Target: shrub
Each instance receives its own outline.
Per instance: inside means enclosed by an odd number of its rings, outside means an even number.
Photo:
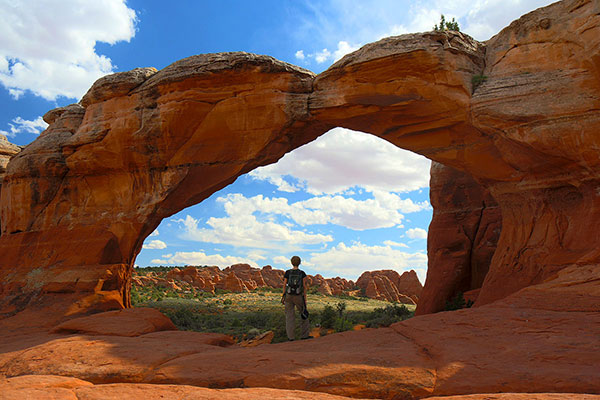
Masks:
[[[488,77],[480,74],[481,75],[474,75],[471,80],[473,88],[473,92],[483,83],[488,79]]]
[[[336,332],[341,332],[351,330],[353,329],[354,324],[350,321],[344,318],[336,318],[333,328]]]
[[[466,308],[470,308],[473,304],[473,303],[470,299],[467,303],[465,300],[462,292],[458,292],[454,297],[449,300],[446,301],[445,306],[445,311],[452,311],[461,309]]]
[[[445,17],[442,13],[439,25],[435,24],[433,30],[436,31],[444,31],[448,30],[453,31],[460,31],[459,25],[457,21],[453,17],[451,21],[446,21]]]
[[[343,312],[345,311],[346,307],[346,303],[344,302],[338,302],[336,305],[336,309],[340,318],[343,316]]]
[[[320,323],[322,327],[329,329],[333,328],[333,326],[335,322],[336,316],[336,312],[332,306],[328,305],[326,305],[321,313],[320,318]]]

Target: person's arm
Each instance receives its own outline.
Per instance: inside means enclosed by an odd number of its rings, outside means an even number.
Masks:
[[[302,279],[303,279],[303,292],[304,302],[306,303],[307,287],[306,279],[306,275],[305,273]]]
[[[286,288],[287,284],[287,280],[284,274],[284,280],[283,291],[281,301],[282,304],[285,304]]]

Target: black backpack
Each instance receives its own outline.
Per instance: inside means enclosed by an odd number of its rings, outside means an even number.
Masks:
[[[295,269],[291,269],[293,270],[289,270],[289,273],[286,288],[286,293],[290,294],[297,295],[303,294],[303,274],[301,270]]]

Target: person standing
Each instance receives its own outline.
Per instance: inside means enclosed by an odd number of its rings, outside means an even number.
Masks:
[[[301,339],[308,339],[313,337],[309,335],[310,324],[308,317],[308,312],[306,308],[306,292],[307,288],[304,280],[307,276],[305,272],[299,269],[301,258],[294,255],[291,259],[292,269],[288,269],[284,275],[285,284],[281,301],[285,306],[286,328],[287,338],[291,341],[295,339],[295,313],[294,309],[297,308],[301,315],[302,320],[301,325]]]

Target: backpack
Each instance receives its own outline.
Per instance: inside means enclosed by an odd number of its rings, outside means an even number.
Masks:
[[[290,294],[297,295],[303,294],[303,274],[301,270],[297,270],[291,269],[289,272],[286,288],[286,293]]]

